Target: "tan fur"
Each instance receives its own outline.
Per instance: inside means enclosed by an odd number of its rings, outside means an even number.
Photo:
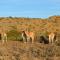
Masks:
[[[54,43],[54,41],[55,33],[50,33],[49,36],[49,43]]]
[[[4,41],[7,42],[7,34],[5,33],[0,34],[2,35],[2,43],[4,43]]]
[[[29,42],[31,37],[32,40],[32,43],[34,43],[34,34],[35,36],[34,32],[29,31],[25,31],[25,33],[27,37],[27,42]]]

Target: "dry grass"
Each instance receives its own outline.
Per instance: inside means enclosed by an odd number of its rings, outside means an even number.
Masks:
[[[0,18],[0,33],[4,31],[7,32],[12,31],[10,30],[15,30],[19,32],[18,35],[22,29],[23,30],[29,29],[30,31],[34,31],[38,37],[39,36],[42,34],[45,35],[51,32],[57,32],[58,36],[57,37],[59,41],[54,45],[48,44],[34,43],[35,44],[28,43],[26,44],[22,42],[18,41],[11,41],[13,40],[10,41],[9,39],[7,43],[3,44],[2,44],[0,40],[0,60],[60,60],[60,32],[59,34],[60,30],[60,16],[53,16],[46,19],[44,19],[38,18],[40,19],[36,18],[19,18],[15,17],[15,18],[10,17],[4,18]]]
[[[60,60],[60,46],[53,45],[49,45],[49,43],[47,46],[47,44],[33,43],[35,44],[28,43],[24,43],[17,41],[8,41],[7,43],[3,44],[2,44],[0,40],[0,60]]]

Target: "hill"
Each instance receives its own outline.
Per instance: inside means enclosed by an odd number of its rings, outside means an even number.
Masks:
[[[6,18],[2,17],[0,19],[0,30],[3,29],[3,30],[8,31],[14,28],[17,28],[18,31],[28,29],[32,31],[38,32],[42,32],[42,30],[45,31],[49,32],[54,31],[58,31],[56,32],[60,31],[60,27],[59,29],[60,25],[60,16],[52,16],[50,17],[45,19],[37,18],[24,18],[10,17],[4,17]],[[3,27],[4,28],[2,28],[2,27]]]
[[[33,43],[28,43],[26,44],[20,41],[15,41],[17,40],[13,41],[12,40],[17,38],[14,37],[19,36],[17,35],[21,32],[20,31],[28,29],[28,30],[33,31],[35,32],[38,37],[40,34],[47,34],[51,32],[57,32],[57,34],[60,34],[60,20],[60,16],[52,16],[45,19],[39,18],[23,18],[19,17],[21,18],[13,17],[1,17],[0,20],[0,33],[4,32],[8,33],[9,38],[10,37],[7,43],[2,44],[0,40],[0,60],[60,60],[60,42],[57,43],[59,44],[54,45],[50,44],[36,43],[38,42],[31,44]],[[59,36],[59,42],[60,40],[60,35]],[[18,30],[19,33],[17,33]],[[11,33],[14,32],[14,34]],[[10,34],[12,35],[9,35]]]

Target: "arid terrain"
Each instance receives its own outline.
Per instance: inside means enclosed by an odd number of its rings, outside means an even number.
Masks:
[[[8,36],[7,35],[8,39],[8,42],[3,44],[2,43],[0,39],[0,60],[60,60],[60,16],[52,16],[44,19],[40,18],[24,18],[10,17],[1,17],[0,20],[0,33],[5,32],[6,32]],[[33,43],[34,44],[30,43],[25,43],[21,41],[19,40],[21,40],[21,36],[20,33],[22,30],[26,30],[27,29],[30,31],[34,31],[36,35],[35,41],[36,40],[37,41],[38,40],[40,35],[43,34],[43,35],[47,35],[51,32],[56,32],[57,33],[57,37],[58,41],[56,44],[45,44],[37,42]]]
[[[35,44],[27,43],[28,44],[17,41],[8,41],[7,43],[3,44],[0,42],[0,60],[60,60],[60,46],[52,45],[47,44],[49,45],[46,44],[34,43]]]

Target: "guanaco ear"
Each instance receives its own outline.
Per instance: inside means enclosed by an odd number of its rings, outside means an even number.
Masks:
[[[25,33],[25,31],[22,31],[22,33]]]

